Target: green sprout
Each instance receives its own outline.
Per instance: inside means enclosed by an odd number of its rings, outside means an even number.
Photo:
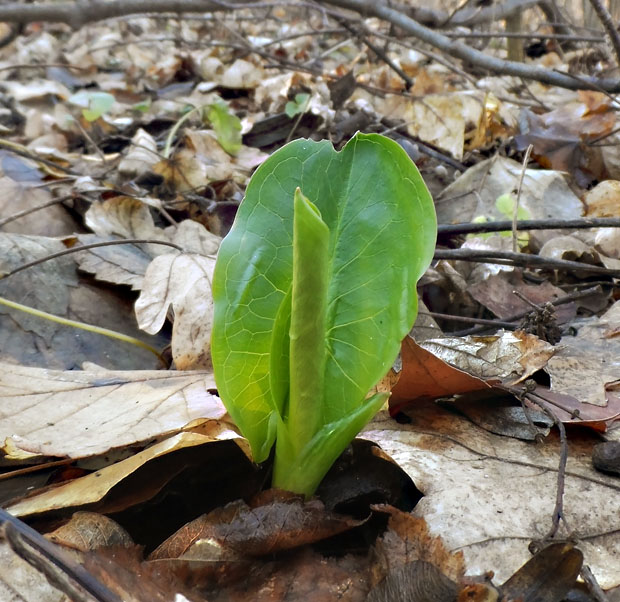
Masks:
[[[105,92],[82,90],[71,96],[67,101],[82,108],[82,114],[85,119],[90,122],[95,121],[105,114],[111,109],[115,102],[115,97],[111,94]]]
[[[390,394],[380,393],[369,396],[369,391],[389,370],[417,314],[416,284],[432,260],[437,230],[433,201],[415,165],[397,143],[378,134],[356,134],[339,153],[326,141],[298,140],[284,146],[260,166],[251,179],[229,235],[221,243],[213,279],[215,313],[212,335],[212,356],[216,382],[221,399],[243,435],[249,440],[255,462],[267,460],[275,441],[273,486],[310,496],[338,456],[381,407]]]

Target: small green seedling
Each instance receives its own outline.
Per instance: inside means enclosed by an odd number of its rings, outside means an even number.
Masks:
[[[295,99],[287,102],[285,106],[285,112],[289,118],[293,118],[296,115],[300,114],[305,113],[309,105],[310,98],[310,94],[306,93],[299,93],[295,95]]]
[[[382,406],[389,394],[368,395],[370,389],[387,373],[398,353],[400,343],[412,327],[417,311],[416,284],[433,257],[437,227],[432,199],[415,165],[397,143],[377,134],[356,134],[339,153],[326,141],[298,140],[284,146],[260,166],[251,179],[232,228],[220,247],[213,279],[215,312],[212,336],[212,356],[217,387],[228,412],[250,444],[255,462],[266,461],[275,442],[273,486],[310,496],[338,456]]]
[[[85,119],[90,122],[95,121],[105,114],[111,109],[115,102],[115,97],[111,94],[105,92],[82,90],[71,96],[67,101],[73,104],[82,107],[82,114]]]
[[[506,193],[501,195],[496,199],[495,204],[496,208],[505,216],[512,221],[516,200],[512,193]],[[496,235],[507,237],[513,236],[511,231],[499,231],[501,232],[480,233],[467,235],[467,238],[489,238]],[[529,243],[529,234],[526,232],[518,232],[517,241],[520,248],[526,247]],[[531,213],[524,207],[519,206],[517,209],[517,220],[524,220],[531,219]],[[473,223],[485,223],[491,220],[486,216],[480,215],[472,219]]]

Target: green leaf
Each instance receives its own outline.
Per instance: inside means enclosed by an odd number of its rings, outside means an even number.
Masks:
[[[85,119],[90,122],[95,121],[110,110],[115,101],[115,97],[111,94],[105,92],[93,91],[85,91],[83,90],[69,97],[69,102],[78,106],[83,107],[82,112]]]
[[[225,151],[232,155],[236,155],[240,149],[242,144],[241,131],[242,127],[239,118],[230,112],[226,103],[220,100],[212,104],[207,107],[207,117],[211,124],[216,134],[217,139],[219,143]]]
[[[298,454],[322,426],[322,420],[326,355],[325,337],[327,330],[326,322],[330,263],[329,252],[330,233],[317,208],[297,188],[294,195],[293,248],[293,270],[290,331],[290,352],[289,367],[290,379],[288,408],[282,413],[286,426],[295,436],[293,442]]]
[[[358,134],[338,153],[327,141],[296,140],[279,150],[260,166],[252,178],[232,228],[220,247],[213,280],[215,311],[212,339],[212,355],[219,394],[236,424],[249,441],[257,463],[266,459],[277,433],[276,463],[278,475],[301,462],[318,463],[311,469],[305,466],[312,483],[329,468],[329,464],[381,405],[385,398],[365,399],[368,392],[387,371],[397,355],[401,341],[412,326],[417,310],[416,282],[428,266],[433,255],[436,232],[436,220],[432,200],[414,164],[396,142],[375,134]],[[310,408],[307,416],[295,400],[307,400]],[[314,379],[323,366],[322,385],[314,386]],[[297,247],[303,258],[294,254],[294,229],[297,234]],[[290,450],[290,459],[282,459],[282,450]],[[303,379],[304,367],[312,378]],[[329,234],[325,251],[325,228]]]
[[[288,101],[285,106],[285,112],[289,118],[292,118],[296,115],[303,113],[307,110],[309,103],[310,98],[310,94],[306,93],[297,93],[294,101]]]
[[[496,208],[508,218],[512,220],[516,199],[509,192],[498,197],[495,202]],[[520,220],[530,219],[530,212],[525,208],[520,205],[517,209],[517,219]]]

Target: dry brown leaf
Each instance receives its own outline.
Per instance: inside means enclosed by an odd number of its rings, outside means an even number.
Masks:
[[[55,543],[83,551],[93,550],[104,547],[113,547],[118,546],[129,547],[134,545],[132,539],[125,529],[115,521],[104,515],[92,512],[80,511],[74,513],[69,521],[46,535],[49,540]]]
[[[418,560],[429,562],[441,570],[443,574],[454,581],[462,580],[466,570],[463,553],[459,551],[453,553],[448,550],[440,536],[431,535],[428,525],[424,519],[385,504],[372,505],[373,510],[386,513],[390,516],[387,529],[376,544],[377,551],[385,557],[385,563],[389,566],[390,570]]]
[[[104,201],[93,203],[85,214],[85,223],[94,233],[100,236],[118,235],[122,238],[135,239],[144,239],[167,240],[162,229],[156,227],[148,206],[142,200],[132,197],[117,196]],[[156,255],[163,252],[161,246],[154,249]]]
[[[15,516],[21,517],[66,508],[77,508],[100,501],[116,486],[150,461],[180,450],[212,443],[219,440],[235,439],[239,437],[227,424],[212,421],[211,435],[205,435],[194,432],[182,432],[153,445],[126,459],[52,489],[45,491],[9,505],[6,510]],[[152,497],[172,476],[160,475],[149,480],[147,488],[142,487],[142,499],[134,495],[127,505],[131,505]],[[245,450],[244,442],[240,439],[241,445]],[[163,484],[157,481],[163,479]]]
[[[533,303],[539,305],[553,301],[558,298],[564,296],[565,292],[547,281],[535,285],[524,283],[521,271],[515,271],[510,275],[505,272],[493,275],[468,287],[467,291],[481,304],[485,306],[499,318],[504,319],[525,311],[531,312],[533,308],[512,291],[517,290]],[[575,303],[568,303],[556,307],[556,315],[559,323],[567,322],[575,317],[576,310]]]
[[[585,209],[586,207],[585,215],[588,217],[616,217],[620,216],[620,181],[614,180],[606,180],[599,183],[592,189],[586,192],[584,199]]]
[[[138,177],[149,172],[152,168],[160,159],[159,153],[157,151],[157,144],[154,138],[140,127],[134,135],[131,141],[131,145],[126,155],[120,163],[118,168],[120,173],[127,177],[132,178]]]
[[[505,157],[498,156],[478,164],[464,173],[453,183],[442,191],[435,199],[439,223],[448,223],[469,222],[480,215],[495,219],[507,219],[495,206],[497,198],[516,189],[521,189],[519,206],[527,210],[532,219],[546,219],[551,215],[558,219],[574,219],[582,217],[583,204],[568,185],[563,175],[556,171],[526,169],[522,185],[519,184],[522,170],[521,163]],[[458,202],[449,201],[458,198]]]
[[[489,388],[491,385],[483,380],[451,366],[419,345],[410,337],[406,337],[402,344],[401,351],[402,368],[399,380],[392,390],[391,405],[420,398],[434,398],[483,389]]]
[[[209,560],[250,556],[265,556],[322,540],[360,525],[364,522],[327,511],[319,500],[306,501],[285,492],[274,492],[270,497],[249,506],[240,499],[188,523],[157,548],[150,556],[151,561],[166,558],[182,558],[196,560]]]
[[[124,369],[139,369],[160,367],[161,362],[151,351],[99,334],[62,325],[18,310],[3,307],[0,311],[7,318],[0,321],[0,359],[8,362],[62,369],[76,368],[83,361],[91,361],[111,368]],[[66,256],[39,264],[2,280],[0,284],[0,295],[10,300],[22,303],[62,318],[67,318],[114,330],[150,343],[153,347],[164,347],[166,339],[162,337],[152,339],[138,329],[132,314],[131,301],[112,290],[98,289],[87,283],[79,282],[73,256]],[[9,234],[0,234],[0,255],[3,261],[2,269],[7,272],[29,261],[43,258],[53,253],[66,250],[65,246],[57,239]]]
[[[9,223],[2,227],[4,232],[10,232],[53,237],[71,234],[75,231],[77,226],[75,221],[61,205],[53,205],[30,214],[26,217]],[[0,218],[5,218],[22,211],[51,201],[53,197],[49,191],[44,188],[33,188],[34,182],[19,182],[6,176],[0,178]]]
[[[620,353],[620,338],[610,335],[620,324],[620,301],[616,301],[602,316],[584,319],[574,325],[578,330],[576,336],[563,338],[558,350],[545,368],[551,379],[551,391],[568,395],[582,402],[604,407],[608,404],[608,389],[613,390],[615,382],[620,381],[620,366],[616,360]],[[610,410],[607,415],[613,415],[616,411]]]
[[[134,290],[141,290],[144,275],[153,257],[148,251],[144,250],[145,245],[124,244],[99,247],[76,253],[75,258],[81,270],[94,275],[97,280],[122,285],[129,285]],[[91,234],[78,234],[78,240],[84,245],[117,239],[115,237],[103,237]],[[164,251],[170,247],[160,246]],[[156,245],[148,245],[152,249]]]
[[[359,436],[377,443],[407,472],[424,495],[413,511],[414,516],[424,518],[432,535],[441,535],[447,550],[463,550],[468,573],[474,575],[493,570],[499,583],[508,578],[529,558],[528,542],[542,537],[550,527],[556,496],[557,475],[560,447],[558,439],[548,437],[542,446],[489,433],[465,419],[433,403],[420,401],[406,410],[412,419],[411,424],[398,424],[381,412]],[[620,553],[620,519],[616,502],[620,489],[617,478],[600,474],[593,469],[591,461],[592,446],[599,438],[570,440],[563,513],[589,565],[604,589],[620,585],[616,559]],[[560,537],[568,532],[561,530]]]

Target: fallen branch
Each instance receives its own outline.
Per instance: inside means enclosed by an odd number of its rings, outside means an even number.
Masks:
[[[12,3],[0,6],[0,22],[16,23],[25,24],[37,21],[64,23],[76,29],[88,23],[99,21],[110,18],[143,13],[198,13],[229,10],[236,8],[235,3],[219,2],[215,0],[111,0],[104,2],[92,2],[88,0],[77,0],[73,2],[54,2],[35,4]]]
[[[441,249],[435,251],[434,259],[461,260],[482,263],[489,263],[514,266],[530,266],[542,269],[559,269],[574,272],[581,272],[603,274],[611,277],[620,278],[620,270],[616,270],[575,261],[547,258],[525,253],[506,251],[498,251],[461,248],[459,249]]]
[[[581,218],[579,219],[566,220],[556,219],[522,220],[516,221],[516,227],[517,231],[534,230],[573,229],[584,229],[598,227],[620,227],[620,218]],[[438,234],[448,235],[510,231],[512,227],[512,221],[506,220],[502,221],[494,221],[478,223],[473,222],[452,224],[440,224],[438,227]]]
[[[402,13],[381,3],[373,4],[366,0],[321,0],[321,4],[327,4],[355,11],[364,17],[374,16],[384,20],[398,27],[422,41],[442,51],[451,56],[462,60],[478,68],[487,70],[498,75],[508,75],[539,82],[552,86],[575,90],[582,89],[590,89],[615,93],[620,92],[620,81],[616,78],[599,79],[588,76],[577,77],[569,74],[529,64],[503,60],[486,54],[424,26]]]

